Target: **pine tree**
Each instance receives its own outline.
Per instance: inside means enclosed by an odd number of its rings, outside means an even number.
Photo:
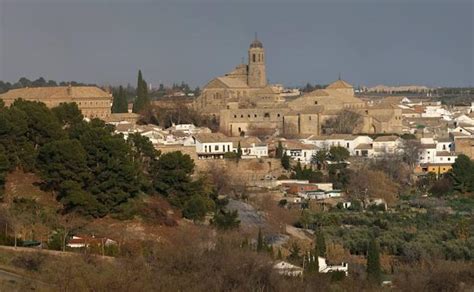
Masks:
[[[259,228],[257,242],[257,252],[259,252],[263,251],[264,247],[263,237],[262,233],[261,228]]]
[[[378,284],[381,282],[381,278],[382,274],[381,270],[380,257],[379,245],[376,239],[372,238],[369,244],[367,256],[367,276],[368,280]]]

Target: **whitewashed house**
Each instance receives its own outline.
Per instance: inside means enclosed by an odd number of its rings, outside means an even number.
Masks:
[[[273,267],[280,275],[287,276],[295,277],[302,276],[303,274],[303,268],[300,267],[284,261],[278,261]]]
[[[199,159],[223,159],[225,153],[229,152],[233,152],[233,142],[231,138],[224,135],[220,133],[201,133],[193,136],[195,143],[196,153]]]
[[[308,164],[311,163],[312,156],[317,152],[317,150],[314,145],[306,144],[293,140],[285,140],[287,141],[282,141],[283,148],[285,149],[285,153],[292,159],[296,161],[298,161],[304,164]]]
[[[326,136],[311,136],[305,139],[300,140],[302,143],[314,145],[318,149],[329,149],[337,146],[346,148],[349,152],[351,156],[356,155],[356,148],[361,144],[372,144],[373,139],[368,136],[362,135],[338,134],[334,134]]]
[[[400,137],[393,135],[389,135],[391,136],[380,136],[373,140],[373,144],[374,156],[381,156],[389,154],[397,154],[403,151],[403,141]]]
[[[233,142],[233,152],[237,153],[238,151],[239,143],[242,153],[242,159],[257,158],[268,157],[268,145],[262,142],[259,138],[255,137],[229,137]]]
[[[326,259],[322,257],[318,257],[319,273],[326,273],[335,272],[337,271],[344,272],[345,275],[348,276],[348,263],[344,263],[344,262],[339,265],[328,265]]]

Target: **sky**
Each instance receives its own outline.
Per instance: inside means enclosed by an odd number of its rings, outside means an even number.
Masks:
[[[136,83],[137,71],[141,69],[146,80],[154,86],[184,81],[193,86],[203,86],[210,80],[231,70],[247,56],[247,50],[256,32],[266,51],[267,77],[271,83],[279,83],[289,86],[300,86],[308,82],[326,84],[340,77],[355,85],[401,85],[414,84],[432,86],[474,86],[474,0],[463,1],[459,0],[335,0],[331,1],[267,0],[176,0],[172,1],[130,0],[0,0],[0,80],[13,82],[24,76],[30,79],[42,77],[59,81],[70,80],[87,83],[123,85]]]

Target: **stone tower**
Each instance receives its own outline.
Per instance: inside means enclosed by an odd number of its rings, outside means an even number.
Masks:
[[[250,47],[248,53],[248,78],[247,82],[249,87],[253,87],[257,88],[262,87],[266,87],[267,85],[266,73],[265,64],[265,53],[263,48],[263,44],[255,36],[255,40],[250,44]]]

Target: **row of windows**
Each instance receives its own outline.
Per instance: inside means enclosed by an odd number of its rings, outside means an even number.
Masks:
[[[422,156],[421,155],[419,159],[421,160],[424,160],[424,157]],[[451,158],[449,157],[447,157],[447,161],[451,161]],[[443,161],[443,157],[440,157],[440,161]],[[430,157],[427,157],[428,160]]]
[[[84,105],[84,106],[91,105],[101,105],[106,106],[110,104],[110,102],[108,101],[94,101],[96,102],[92,101],[81,101],[77,102],[79,106]]]
[[[264,118],[270,118],[270,113],[264,113]],[[251,118],[252,114],[251,116],[251,114],[247,114],[247,117],[250,118]],[[241,113],[240,118],[244,118],[244,114],[242,114]],[[277,117],[281,117],[281,114],[279,113],[278,112]],[[255,116],[253,117],[256,118],[259,116],[256,114],[252,115]],[[238,115],[234,114],[234,118],[237,118]]]
[[[221,153],[222,152],[230,152],[230,145],[227,145],[227,151],[226,149],[226,145],[222,145],[222,147],[219,146],[221,145],[215,145],[214,148],[215,151],[220,151],[221,147],[222,149]],[[212,146],[210,145],[205,145],[204,148],[204,152],[212,152]]]
[[[258,62],[264,62],[264,58],[263,54],[255,54],[255,52],[252,56],[252,62],[257,62],[258,59]]]

